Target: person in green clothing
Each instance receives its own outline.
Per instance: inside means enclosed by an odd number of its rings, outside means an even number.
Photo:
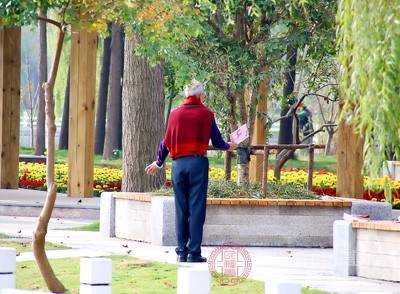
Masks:
[[[298,113],[299,123],[299,127],[303,138],[314,132],[312,117],[312,113],[311,112],[307,107],[306,105],[302,104],[301,109],[302,110]],[[302,143],[304,143],[308,144],[312,143],[312,136]]]

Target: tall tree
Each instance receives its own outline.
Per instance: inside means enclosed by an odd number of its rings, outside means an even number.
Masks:
[[[138,42],[138,38],[133,37],[127,39],[125,43],[125,59],[123,87],[123,140],[124,144],[123,153],[123,191],[132,191],[143,192],[158,188],[165,182],[165,172],[160,172],[153,177],[147,176],[145,172],[145,168],[157,155],[155,147],[159,144],[163,137],[164,131],[164,66],[163,61],[156,65],[150,66],[148,59],[144,56],[137,56],[135,53]]]
[[[47,33],[46,22],[40,22],[39,25],[40,45],[39,62],[39,88],[38,103],[36,125],[36,129],[35,152],[34,150],[35,155],[43,155],[45,151],[45,95],[43,86],[47,79]],[[41,17],[46,18],[46,14],[41,9],[40,14]]]
[[[103,158],[108,159],[112,158],[114,150],[121,148],[122,134],[122,84],[123,69],[124,47],[124,34],[122,26],[116,23],[114,23],[112,27],[111,54],[110,86],[110,95],[107,113],[107,118],[105,139],[103,153]]]
[[[95,140],[94,153],[97,155],[103,154],[103,150],[105,137],[106,113],[107,107],[107,102],[109,85],[110,75],[110,68],[111,46],[111,36],[107,36],[103,41],[103,55],[101,69],[99,85],[99,91],[97,103],[96,117],[95,128]],[[112,29],[112,23],[110,23],[108,30]]]
[[[332,12],[335,8],[331,1],[294,1],[290,3],[286,1],[228,1],[162,2],[154,0],[146,1],[145,5],[134,4],[131,9],[135,11],[136,29],[142,33],[144,47],[137,49],[138,54],[144,53],[153,56],[159,55],[172,59],[177,72],[178,81],[177,86],[188,82],[194,76],[207,82],[207,91],[212,100],[211,107],[225,119],[220,119],[226,123],[236,121],[238,125],[248,123],[250,140],[243,142],[244,148],[249,149],[256,118],[266,119],[266,113],[256,113],[256,106],[263,96],[259,91],[261,84],[266,82],[269,89],[277,85],[283,85],[281,72],[284,72],[282,58],[287,52],[288,45],[294,43],[300,48],[311,42],[310,30],[324,30],[334,22]],[[248,162],[238,167],[238,178],[244,182],[248,181]],[[232,115],[232,119],[227,120],[229,104],[237,105],[237,109]],[[226,98],[220,93],[227,93]]]
[[[46,120],[47,132],[47,157],[46,172],[47,194],[45,203],[33,232],[33,252],[41,273],[49,290],[53,292],[62,293],[66,291],[65,287],[57,278],[47,258],[45,250],[45,239],[49,222],[52,214],[57,194],[57,185],[55,179],[54,165],[55,161],[55,134],[56,130],[54,106],[54,86],[59,66],[63,43],[67,27],[67,23],[78,23],[83,25],[81,19],[82,15],[90,16],[90,19],[95,20],[92,24],[92,28],[97,29],[104,27],[109,20],[104,20],[105,17],[110,17],[112,13],[104,13],[110,11],[110,3],[84,2],[86,3],[74,2],[74,9],[70,9],[70,0],[62,0],[58,1],[11,1],[9,5],[0,5],[0,11],[1,27],[5,25],[21,25],[35,23],[39,20],[48,22],[56,26],[59,32],[58,36],[56,49],[51,69],[48,80],[44,83]],[[39,16],[39,9],[44,9],[43,14],[52,9],[57,15],[57,17],[60,21]]]
[[[69,119],[70,97],[70,65],[68,68],[67,78],[65,88],[64,102],[62,120],[60,131],[59,144],[58,148],[61,150],[66,150],[68,149],[68,145],[69,139],[68,140],[69,132]]]
[[[340,48],[339,59],[340,65],[339,76],[340,98],[343,102],[343,107],[340,114],[342,119],[355,128],[356,132],[364,137],[364,165],[370,172],[379,173],[389,150],[396,154],[396,159],[400,158],[400,138],[399,134],[400,118],[394,111],[400,108],[399,90],[400,80],[400,44],[398,35],[400,14],[400,5],[396,2],[373,0],[367,2],[363,1],[340,0],[337,16],[339,27],[339,40]]]

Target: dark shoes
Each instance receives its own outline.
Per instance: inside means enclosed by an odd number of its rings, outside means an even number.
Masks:
[[[207,260],[206,258],[201,256],[202,255],[196,255],[189,253],[187,256],[186,261],[189,262],[206,262]]]
[[[185,255],[178,255],[177,258],[177,262],[186,262],[187,260],[187,254],[183,254]]]
[[[190,253],[188,254],[182,254],[177,256],[177,262],[206,262],[207,260],[206,258],[201,256],[202,255],[195,255]]]

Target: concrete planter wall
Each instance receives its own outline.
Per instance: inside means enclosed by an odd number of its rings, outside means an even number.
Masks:
[[[336,221],[334,224],[334,272],[342,275],[357,276],[376,279],[400,282],[400,223],[391,221],[369,222],[364,223],[345,221]]]
[[[232,242],[244,246],[279,246],[302,247],[332,247],[333,241],[332,233],[334,221],[342,219],[344,213],[350,213],[352,201],[340,199],[330,200],[277,200],[265,199],[261,200],[251,199],[208,199],[207,215],[204,230],[203,245],[220,245],[227,242]],[[100,231],[103,236],[114,236],[125,239],[141,241],[163,246],[175,246],[175,228],[174,201],[173,197],[153,196],[141,193],[103,193],[101,197]]]

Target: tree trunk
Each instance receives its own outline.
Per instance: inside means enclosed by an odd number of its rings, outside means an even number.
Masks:
[[[34,96],[32,92],[32,85],[30,77],[30,63],[29,56],[27,53],[26,58],[26,79],[28,91],[29,103],[29,117],[30,137],[30,147],[34,147],[34,118],[33,120],[35,106],[34,105]]]
[[[230,103],[228,116],[229,118],[230,131],[233,132],[237,128],[236,111],[236,100],[234,95],[232,95],[228,90],[227,97],[227,98]],[[226,151],[228,152],[224,152],[224,180],[231,180],[232,160],[232,152]]]
[[[291,106],[295,103],[295,99],[291,98],[287,98],[293,93],[295,80],[295,76],[296,72],[295,68],[297,60],[297,48],[290,46],[288,49],[288,54],[287,58],[290,65],[290,69],[285,73],[285,84],[283,90],[283,96],[286,103],[283,104],[281,111],[281,116],[285,116],[289,110]],[[289,116],[288,118],[285,118],[280,121],[280,126],[279,133],[278,144],[293,144],[293,116]]]
[[[164,135],[164,62],[154,67],[150,67],[146,58],[136,56],[134,52],[135,48],[136,38],[128,38],[125,43],[125,58],[123,88],[123,140],[124,144],[123,149],[123,183],[122,190],[126,192],[144,192],[159,188],[165,183],[165,173],[164,169],[160,171],[154,176],[150,176],[145,173],[145,167],[156,159],[159,144]]]
[[[327,130],[328,138],[326,143],[325,152],[325,156],[330,155],[335,155],[336,153],[336,149],[332,147],[333,138],[335,134],[337,131],[337,127],[328,127]]]
[[[117,24],[113,24],[112,29],[111,52],[111,65],[110,88],[110,93],[108,109],[108,113],[104,146],[103,155],[103,159],[111,159],[113,155],[113,150],[121,148],[122,128],[122,87],[121,83],[123,76],[123,57],[124,39],[123,28]]]
[[[239,156],[240,152],[237,151],[238,160],[237,167],[237,185],[245,185],[249,183],[249,173],[250,163],[245,159],[243,163],[240,163]],[[247,103],[245,99],[245,94],[243,93],[236,94],[238,106],[239,120],[241,125],[248,122],[249,118],[247,114]],[[251,140],[252,134],[254,130],[254,124],[252,129],[252,126],[248,124],[250,139],[246,139],[242,144],[245,152],[250,148],[251,144]],[[247,156],[243,156],[243,158],[247,158]]]
[[[95,138],[94,153],[97,155],[103,154],[104,143],[105,137],[105,129],[106,117],[107,103],[110,73],[111,44],[111,36],[104,39],[103,48],[103,56],[100,77],[98,100],[96,115],[95,132]],[[111,22],[109,25],[109,29],[113,28]]]
[[[45,151],[45,95],[43,86],[47,79],[47,35],[46,22],[42,21],[39,24],[40,44],[39,67],[39,87],[38,104],[36,126],[36,135],[34,155],[43,155]],[[46,17],[41,11],[39,16]]]
[[[283,96],[287,103],[282,105],[281,116],[285,116],[290,109],[292,105],[296,102],[296,98],[287,98],[293,93],[294,89],[296,71],[297,55],[297,46],[289,45],[287,57],[290,66],[288,71],[285,74],[285,84],[283,90]],[[290,116],[281,120],[280,124],[278,142],[278,144],[291,144],[297,142],[293,142],[293,115]],[[274,174],[276,178],[280,179],[280,173],[281,169],[288,159],[295,159],[295,152],[290,150],[283,150],[280,152],[278,152],[274,169]],[[282,152],[286,152],[283,156],[279,156]]]
[[[48,81],[44,84],[47,122],[47,156],[46,171],[47,193],[46,200],[43,208],[33,232],[32,246],[34,255],[43,278],[48,288],[51,292],[64,293],[66,290],[63,284],[57,279],[47,258],[45,250],[45,239],[47,232],[48,224],[52,214],[57,194],[57,186],[55,180],[54,170],[55,156],[55,136],[56,130],[54,108],[54,86],[59,64],[66,27],[62,26],[60,29],[54,60]]]
[[[66,80],[65,94],[63,111],[61,127],[60,132],[59,145],[59,149],[62,150],[67,150],[68,148],[69,124],[69,119],[70,97],[70,67],[68,67],[67,82]]]

